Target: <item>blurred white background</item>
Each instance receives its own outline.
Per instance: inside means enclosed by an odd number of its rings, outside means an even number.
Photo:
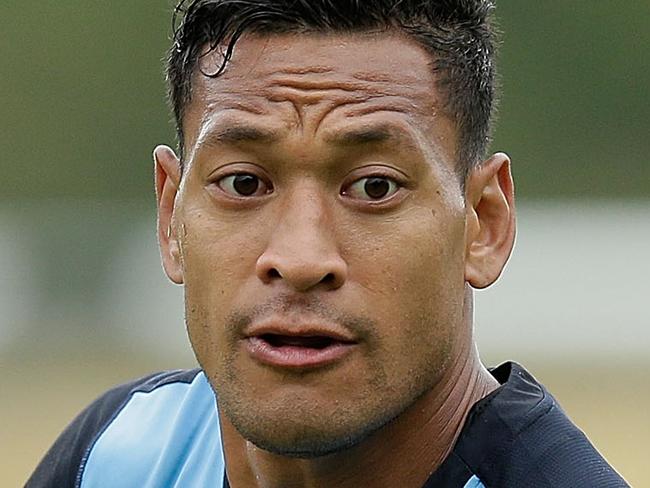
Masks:
[[[182,288],[169,284],[161,268],[155,236],[155,214],[152,209],[131,203],[48,202],[0,212],[0,308],[0,355],[15,349],[38,349],[58,344],[108,342],[137,351],[147,351],[184,361],[191,357],[183,323]],[[643,201],[547,201],[522,203],[518,210],[518,231],[516,247],[505,273],[493,287],[476,293],[476,331],[482,355],[494,361],[510,357],[521,361],[564,360],[646,360],[650,349],[650,317],[647,309],[650,271],[650,203]]]

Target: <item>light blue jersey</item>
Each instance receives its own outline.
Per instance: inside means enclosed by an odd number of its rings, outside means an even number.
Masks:
[[[202,371],[197,369],[156,374],[110,390],[81,413],[56,441],[27,483],[27,487],[69,488],[228,488],[215,395]],[[502,386],[472,407],[457,441],[448,457],[434,472],[422,488],[619,488],[628,486],[597,452],[582,433],[568,420],[551,395],[517,363],[507,363],[491,371]]]

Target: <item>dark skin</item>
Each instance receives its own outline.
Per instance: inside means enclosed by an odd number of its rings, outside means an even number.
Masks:
[[[188,333],[198,360],[218,397],[227,472],[232,487],[420,487],[451,451],[470,406],[499,386],[479,361],[472,335],[472,288],[486,288],[498,278],[512,250],[515,231],[513,187],[508,156],[498,152],[469,173],[464,189],[455,159],[457,134],[453,120],[445,114],[443,95],[437,91],[429,54],[412,39],[393,32],[359,34],[243,36],[224,75],[216,79],[195,74],[193,97],[184,117],[186,157],[183,172],[175,153],[164,145],[155,149],[160,243],[164,268],[172,281],[184,285]],[[308,323],[330,324],[355,338],[349,354],[327,367],[299,370],[263,365],[246,350],[246,330],[268,319],[294,329]]]

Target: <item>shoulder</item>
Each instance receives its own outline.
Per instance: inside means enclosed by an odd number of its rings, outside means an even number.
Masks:
[[[46,486],[69,487],[92,486],[95,478],[108,482],[107,475],[120,469],[122,475],[128,475],[128,469],[145,470],[151,467],[138,464],[147,461],[156,463],[168,443],[176,440],[187,429],[202,424],[218,430],[215,397],[200,369],[156,373],[116,387],[103,394],[76,417],[55,442],[36,469],[27,483],[27,487],[42,487]],[[122,478],[112,486],[124,486]]]
[[[473,407],[454,452],[467,464],[486,486],[505,487],[526,486],[531,488],[554,487],[627,487],[626,483],[595,449],[583,432],[570,421],[553,396],[522,367],[515,363],[505,363],[491,372],[503,385]]]

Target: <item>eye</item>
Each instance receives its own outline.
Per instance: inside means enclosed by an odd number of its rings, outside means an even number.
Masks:
[[[399,190],[400,185],[392,179],[387,177],[374,176],[359,179],[353,183],[342,192],[344,195],[348,195],[358,199],[364,200],[375,201],[388,198],[394,194]]]
[[[245,197],[270,193],[270,190],[266,184],[258,177],[249,173],[239,173],[222,177],[217,183],[220,188],[225,192],[231,195],[239,197]]]

